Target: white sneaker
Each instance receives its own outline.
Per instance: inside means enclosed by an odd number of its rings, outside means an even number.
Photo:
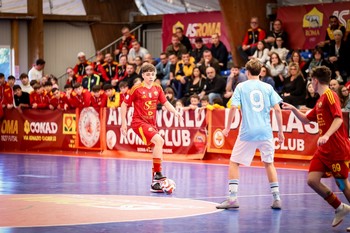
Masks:
[[[342,203],[340,207],[341,208],[335,211],[335,216],[332,223],[332,227],[336,227],[337,226],[342,222],[346,215],[348,215],[350,212],[350,206],[346,204]]]
[[[226,209],[235,208],[239,208],[239,205],[238,200],[236,197],[235,199],[227,198],[225,201],[216,206],[217,209]]]

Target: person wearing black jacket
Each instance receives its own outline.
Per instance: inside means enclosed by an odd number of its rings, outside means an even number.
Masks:
[[[192,46],[190,41],[188,37],[184,35],[183,30],[183,28],[179,27],[177,27],[176,30],[176,35],[177,35],[179,39],[181,44],[183,44],[186,48],[188,53],[190,53],[192,49]]]
[[[210,105],[211,104],[213,104],[213,100],[218,97],[222,100],[222,96],[225,91],[226,83],[225,79],[216,74],[214,67],[207,67],[206,72],[206,82],[202,92],[200,93],[200,97],[201,99],[204,95],[208,95]]]
[[[219,36],[216,32],[215,34],[213,34],[211,38],[212,40],[211,52],[214,58],[215,58],[219,61],[220,69],[221,71],[227,69],[228,55],[228,51],[226,47],[219,39]]]

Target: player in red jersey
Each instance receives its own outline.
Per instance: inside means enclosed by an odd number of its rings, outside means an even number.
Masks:
[[[156,114],[158,101],[159,102],[164,105],[167,110],[171,112],[177,117],[183,120],[182,116],[167,100],[161,86],[154,83],[156,76],[156,68],[151,64],[144,64],[141,68],[144,81],[140,84],[134,86],[126,96],[121,106],[121,114],[122,120],[121,131],[124,136],[127,132],[127,124],[126,119],[127,107],[134,106],[134,111],[131,124],[131,127],[136,134],[141,138],[146,145],[155,144],[152,152],[153,162],[151,192],[163,192],[161,188],[161,182],[167,178],[162,175],[162,165],[164,139],[160,135],[156,126]]]
[[[350,144],[343,120],[339,98],[335,92],[329,89],[329,84],[331,77],[331,73],[330,69],[324,66],[314,68],[311,73],[312,85],[314,89],[320,96],[314,108],[307,114],[302,113],[293,106],[283,102],[283,109],[290,109],[298,117],[301,122],[306,123],[313,121],[317,121],[319,129],[319,138],[317,142],[317,149],[310,163],[307,183],[313,190],[327,201],[335,210],[335,216],[331,225],[334,227],[340,224],[346,215],[350,213],[350,206],[341,202],[337,196],[326,186],[321,182],[321,178],[333,176],[339,188],[344,194],[348,201],[350,201],[350,185],[348,180],[349,164]]]

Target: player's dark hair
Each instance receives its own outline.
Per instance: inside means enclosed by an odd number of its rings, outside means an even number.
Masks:
[[[316,78],[319,82],[319,83],[328,85],[330,83],[331,77],[331,71],[328,67],[324,66],[321,66],[313,68],[311,72],[311,76],[312,78]]]

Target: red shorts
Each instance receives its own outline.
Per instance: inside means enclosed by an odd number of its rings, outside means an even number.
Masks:
[[[157,128],[153,125],[143,122],[141,123],[133,123],[132,126],[133,131],[140,137],[145,144],[145,145],[149,145],[151,144],[151,140],[154,136],[154,135],[158,134],[158,132]]]
[[[309,170],[309,172],[317,171],[322,172],[324,173],[323,177],[325,178],[333,176],[336,179],[346,179],[348,178],[349,168],[349,161],[347,160],[327,160],[320,156],[318,152],[316,152],[310,163]]]

